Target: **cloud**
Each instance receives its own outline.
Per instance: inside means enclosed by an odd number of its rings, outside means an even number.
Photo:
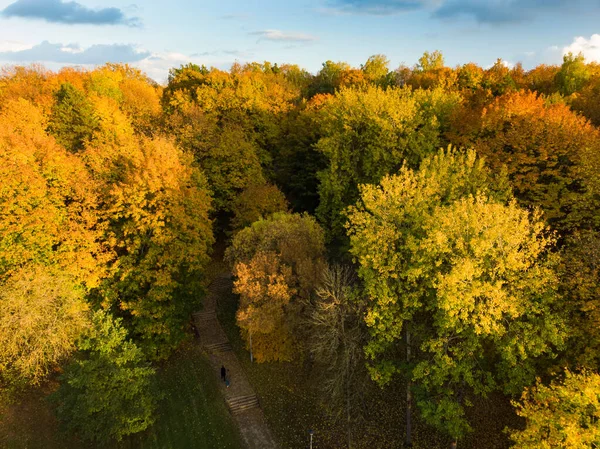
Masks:
[[[24,49],[13,51],[4,51],[0,52],[0,60],[20,63],[25,62],[47,62],[64,64],[93,65],[103,64],[107,62],[122,63],[131,63],[140,61],[150,56],[150,52],[144,51],[138,51],[133,45],[117,44],[108,45],[104,44],[94,45],[87,48],[83,49],[76,44],[55,44],[45,41],[40,44]]]
[[[350,13],[380,15],[386,15],[415,10],[424,8],[438,2],[431,0],[331,0],[328,4],[333,11]]]
[[[589,0],[328,0],[325,11],[337,13],[347,13],[381,15],[388,15],[419,10],[425,10],[430,11],[433,17],[440,19],[453,19],[464,17],[474,19],[477,23],[496,24],[516,23],[528,21],[544,11],[581,3],[589,2]]]
[[[448,0],[441,5],[434,13],[434,17],[447,19],[461,16],[474,18],[478,23],[496,24],[515,23],[528,21],[544,10],[552,9],[567,5],[569,0]],[[572,0],[572,2],[576,2],[580,0]]]
[[[582,36],[574,38],[573,42],[570,45],[563,48],[562,53],[564,55],[568,53],[572,53],[576,55],[582,52],[587,62],[600,62],[600,34],[594,34],[588,39]]]
[[[110,7],[94,9],[89,8],[74,1],[52,0],[18,0],[1,11],[2,16],[10,18],[15,17],[29,19],[38,19],[53,23],[74,24],[113,25],[124,25],[132,27],[136,27],[141,25],[140,19],[136,17],[127,17],[121,9],[114,7]]]
[[[251,35],[259,36],[259,40],[266,40],[278,42],[310,42],[318,40],[316,37],[308,34],[301,33],[285,32],[279,30],[271,29],[248,33]]]

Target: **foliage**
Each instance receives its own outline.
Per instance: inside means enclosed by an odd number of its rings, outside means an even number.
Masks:
[[[289,208],[285,197],[281,191],[275,186],[270,184],[254,184],[246,188],[235,200],[233,206],[233,217],[231,223],[231,228],[235,231],[241,230],[262,218],[265,218],[276,212],[285,212]]]
[[[506,165],[517,198],[523,205],[540,207],[545,213],[547,220],[560,230],[568,229],[573,218],[569,217],[573,204],[580,191],[581,184],[585,182],[578,172],[578,165],[582,163],[586,150],[596,151],[598,147],[598,132],[584,119],[574,114],[567,106],[560,104],[547,105],[542,98],[533,93],[522,92],[505,95],[496,99],[483,113],[482,122],[475,145],[479,154],[483,155],[494,170]]]
[[[572,53],[568,53],[563,56],[563,63],[559,71],[556,75],[556,83],[561,93],[568,96],[582,89],[590,76],[589,70],[585,63],[585,58],[581,53],[576,56]]]
[[[56,137],[57,141],[68,150],[72,152],[78,152],[84,149],[86,144],[91,138],[93,133],[97,126],[93,105],[84,93],[69,83],[64,83],[60,88],[55,95],[56,102],[52,110],[52,114],[49,123],[49,132]]]
[[[214,240],[208,215],[211,205],[205,179],[188,157],[164,139],[142,139],[134,154],[117,154],[112,161],[110,153],[104,153],[106,168],[117,162],[115,169],[122,169],[123,157],[133,156],[128,162],[119,182],[105,191],[103,217],[108,226],[106,238],[117,257],[112,262],[112,275],[100,290],[106,305],[116,305],[130,315],[133,333],[150,358],[164,358],[176,347],[183,337],[189,313],[197,307],[202,293],[202,272],[209,259],[208,253]]]
[[[325,253],[323,231],[312,217],[305,215],[281,213],[276,213],[269,218],[257,221],[234,236],[231,246],[227,249],[226,256],[236,276],[235,291],[241,298],[237,318],[248,344],[251,331],[254,345],[256,332],[259,339],[255,354],[257,361],[278,360],[290,360],[298,351],[299,338],[301,331],[299,324],[302,312],[302,303],[308,299],[322,267]]]
[[[538,448],[542,449],[551,448],[592,448],[600,446],[600,428],[598,424],[600,419],[600,375],[590,372],[573,373],[566,371],[563,381],[553,381],[548,387],[538,381],[537,385],[524,391],[520,403],[514,403],[520,416],[526,419],[527,424],[524,430],[510,432],[515,444],[514,448]]]
[[[449,150],[425,161],[416,173],[405,167],[398,175],[385,177],[379,186],[362,186],[361,203],[349,211],[351,251],[360,265],[359,272],[370,300],[365,320],[371,331],[371,339],[366,348],[372,378],[382,384],[388,383],[394,373],[399,371],[418,383],[419,405],[425,419],[456,438],[469,429],[463,410],[463,396],[468,390],[476,394],[485,394],[501,386],[508,392],[518,390],[534,376],[533,358],[553,355],[555,346],[563,343],[561,321],[550,313],[557,284],[552,259],[547,253],[553,242],[536,214],[531,217],[513,202],[505,203],[509,193],[502,180],[494,187],[490,171],[472,151],[465,153]],[[394,355],[403,331],[409,322],[414,330],[418,353],[412,367],[403,366]]]
[[[565,355],[569,363],[573,366],[583,366],[593,369],[599,366],[600,358],[600,267],[597,263],[600,259],[600,237],[597,231],[578,231],[568,238],[562,251],[561,266],[561,286],[565,299],[563,303],[564,311],[570,322],[569,345],[568,350]]]
[[[151,386],[155,370],[146,366],[142,351],[133,343],[127,339],[127,332],[121,325],[119,321],[102,312],[96,312],[93,317],[93,327],[80,341],[78,345],[81,352],[73,363],[68,366],[61,378],[61,387],[52,397],[57,405],[57,415],[66,427],[80,435],[83,439],[101,442],[108,442],[112,440],[121,440],[124,436],[143,431],[154,422],[153,414],[156,407],[156,398],[152,395]]]
[[[325,155],[329,167],[319,173],[319,187],[320,203],[317,209],[317,215],[328,231],[329,238],[339,240],[344,235],[343,226],[345,220],[342,213],[345,207],[355,202],[358,197],[358,185],[362,183],[378,182],[383,176],[397,170],[405,163],[413,166],[438,146],[438,123],[435,117],[428,117],[420,110],[417,98],[409,89],[389,89],[385,91],[374,87],[370,87],[363,91],[342,89],[319,110],[318,122],[322,137],[316,145],[317,150]]]
[[[29,384],[37,385],[47,377],[50,371],[58,366],[75,350],[76,341],[89,326],[88,306],[83,298],[85,290],[76,284],[71,276],[61,273],[53,273],[47,268],[38,266],[20,270],[0,285],[0,386],[10,390]]]

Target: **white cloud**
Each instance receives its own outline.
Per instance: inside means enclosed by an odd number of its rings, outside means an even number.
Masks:
[[[310,42],[318,40],[316,37],[305,33],[285,32],[280,30],[272,29],[266,29],[268,30],[255,31],[248,34],[259,36],[259,40],[266,40],[280,42]]]
[[[600,61],[600,34],[594,34],[588,39],[581,36],[575,38],[573,42],[568,46],[564,47],[562,51],[563,55],[564,55],[570,52],[576,55],[582,52],[587,62]]]

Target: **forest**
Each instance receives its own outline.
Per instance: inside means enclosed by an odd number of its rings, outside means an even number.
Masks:
[[[198,348],[191,314],[201,310],[217,273],[231,273],[231,287],[217,302],[217,314],[260,400],[268,424],[281,448],[308,448],[308,430],[315,449],[434,448],[599,448],[600,440],[600,64],[585,62],[583,55],[565,54],[562,65],[541,65],[529,70],[499,60],[489,69],[470,63],[451,68],[436,50],[425,53],[413,67],[392,68],[385,55],[374,55],[359,67],[327,60],[315,75],[295,65],[268,63],[235,64],[227,71],[190,64],[171,69],[166,85],[160,85],[132,66],[109,63],[91,70],[70,67],[54,72],[37,65],[5,67],[0,74],[0,448],[244,448],[224,404],[206,354]]]

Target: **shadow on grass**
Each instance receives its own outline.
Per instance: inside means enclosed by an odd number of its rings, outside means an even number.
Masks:
[[[107,447],[117,449],[242,449],[238,431],[219,392],[216,379],[208,361],[194,342],[187,342],[158,370],[157,390],[162,397],[159,403],[156,422],[151,428],[140,434],[132,436]],[[41,389],[28,393],[19,404],[11,407],[0,422],[0,449],[81,449],[95,447],[62,434],[45,397],[50,392]]]

